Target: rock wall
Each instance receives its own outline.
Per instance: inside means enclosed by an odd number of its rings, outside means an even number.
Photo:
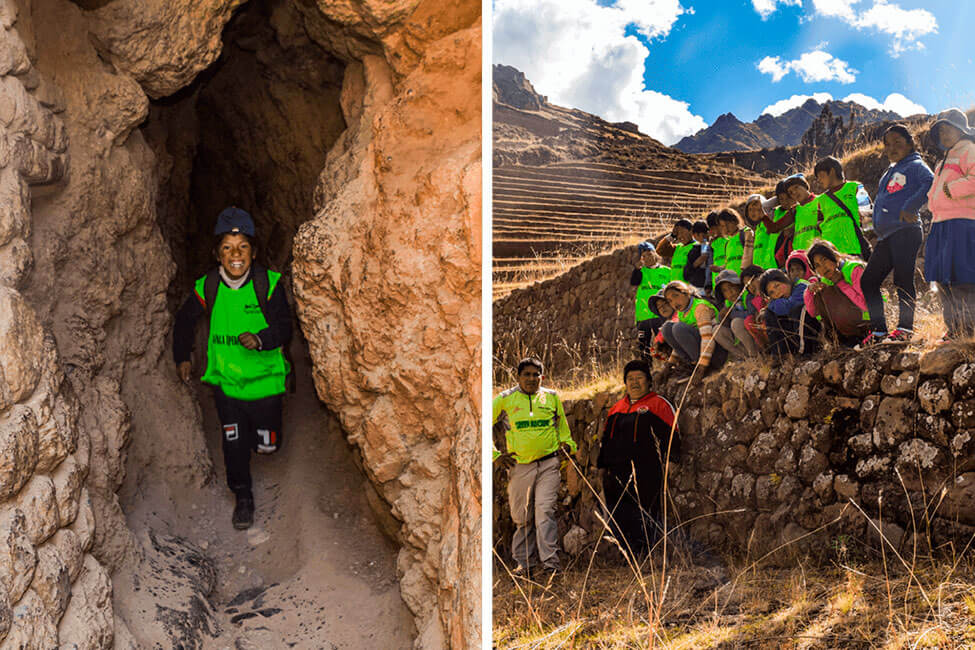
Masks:
[[[845,533],[876,546],[878,539],[867,519],[873,519],[898,550],[912,549],[915,541],[922,552],[950,540],[964,544],[975,531],[975,385],[971,346],[956,345],[922,353],[882,347],[812,360],[792,360],[772,365],[735,365],[702,381],[696,381],[683,399],[679,420],[684,458],[671,468],[669,523],[684,522],[692,539],[755,559],[790,541],[800,550],[821,553],[829,547],[825,542]],[[575,470],[567,467],[563,486],[561,524],[565,547],[579,553],[596,539],[602,526],[595,517],[597,501]],[[602,393],[589,400],[566,403],[567,420],[580,449],[576,458],[588,481],[600,488],[595,465],[606,412],[622,393]],[[495,471],[495,544],[507,550],[512,528],[506,500],[504,472]],[[656,375],[656,391],[678,404],[684,386],[675,379],[665,382]]]
[[[348,128],[329,155],[316,192],[316,219],[303,225],[295,238],[294,269],[299,316],[310,345],[319,397],[339,416],[351,442],[360,449],[370,479],[400,524],[402,595],[417,618],[421,647],[480,647],[480,480],[479,465],[480,327],[480,96],[470,90],[481,86],[479,4],[464,2],[447,9],[442,3],[421,2],[403,28],[383,37],[384,57],[369,55],[347,67],[341,102]]]
[[[636,330],[634,320],[635,287],[630,286],[629,278],[638,261],[637,246],[629,246],[593,258],[572,268],[555,278],[512,291],[509,295],[494,302],[494,334],[495,384],[511,383],[514,379],[510,369],[526,356],[537,356],[546,365],[546,375],[558,377],[560,382],[567,382],[611,365],[636,347]]]

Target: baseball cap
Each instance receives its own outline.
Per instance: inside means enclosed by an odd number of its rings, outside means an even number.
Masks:
[[[253,237],[255,236],[255,228],[253,220],[250,214],[244,210],[233,206],[225,208],[218,216],[214,230],[214,235],[219,235],[227,233],[241,233]]]

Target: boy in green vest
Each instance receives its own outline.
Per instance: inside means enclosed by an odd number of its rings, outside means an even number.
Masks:
[[[688,262],[688,257],[694,245],[692,233],[692,223],[686,219],[681,219],[674,223],[670,239],[673,243],[674,247],[674,252],[671,259],[671,280],[685,281],[685,268]]]
[[[842,164],[836,157],[829,156],[817,162],[814,168],[815,179],[825,190],[817,198],[821,220],[820,229],[822,238],[835,246],[839,253],[847,255],[857,255],[867,259],[869,255],[869,246],[863,238],[861,226],[861,217],[872,212],[869,196],[861,183],[845,180]]]
[[[282,351],[292,337],[291,315],[279,274],[255,264],[256,244],[254,222],[246,211],[231,206],[220,213],[214,232],[218,239],[214,251],[220,266],[196,281],[193,292],[178,311],[174,327],[173,352],[181,381],[191,380],[191,357],[194,327],[201,316],[209,315],[206,369],[201,381],[212,385],[218,414],[222,425],[222,444],[227,482],[236,499],[232,522],[236,529],[246,529],[253,524],[254,502],[249,464],[251,451],[267,454],[277,450],[281,443],[282,399],[290,366]],[[257,294],[258,289],[267,293],[260,300]]]

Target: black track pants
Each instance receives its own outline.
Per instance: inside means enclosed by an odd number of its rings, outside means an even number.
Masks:
[[[881,332],[888,331],[881,292],[881,285],[892,269],[899,300],[898,328],[902,329],[913,330],[915,309],[916,292],[914,282],[915,265],[922,238],[921,228],[905,228],[895,232],[879,242],[873,252],[861,278],[861,285],[871,317],[871,330]]]
[[[221,425],[222,445],[228,486],[234,493],[251,493],[252,483],[249,465],[251,450],[261,453],[271,453],[281,447],[282,439],[281,427],[282,419],[282,395],[276,395],[253,401],[244,401],[227,396],[217,387],[214,392],[216,406]]]

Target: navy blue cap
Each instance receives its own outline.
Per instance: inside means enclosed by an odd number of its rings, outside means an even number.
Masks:
[[[643,241],[638,246],[638,251],[642,253],[648,251],[655,251],[654,245],[649,241]]]
[[[224,209],[218,216],[214,230],[214,235],[220,235],[228,233],[241,233],[253,237],[255,236],[255,228],[253,220],[250,214],[242,209],[233,206]]]

